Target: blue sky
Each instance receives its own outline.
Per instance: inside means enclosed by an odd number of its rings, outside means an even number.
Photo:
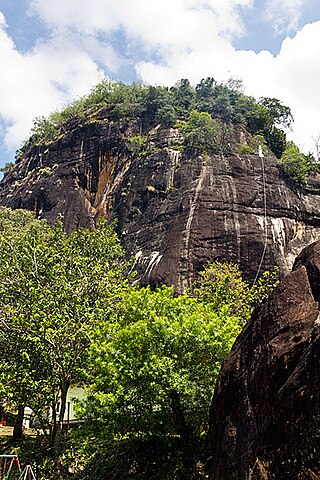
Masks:
[[[291,107],[295,118],[292,137],[305,151],[312,148],[316,137],[320,135],[320,20],[320,7],[317,0],[178,0],[39,0],[0,0],[0,166],[13,159],[15,151],[27,136],[35,117],[45,115],[84,94],[104,76],[127,82],[135,81],[171,85],[180,78],[188,78],[195,84],[203,77],[212,76],[220,81],[233,77],[242,78],[248,94],[256,96],[275,96]]]

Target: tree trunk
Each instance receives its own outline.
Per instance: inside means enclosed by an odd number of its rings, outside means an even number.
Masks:
[[[57,432],[57,418],[56,405],[54,402],[51,407],[51,419],[49,415],[49,439],[51,447],[55,446],[54,445]]]
[[[195,457],[196,453],[195,450],[196,444],[194,436],[191,427],[187,424],[184,413],[181,403],[179,394],[175,391],[171,391],[169,395],[173,417],[174,423],[176,426],[177,433],[179,434],[182,441],[182,449],[184,456],[184,462],[189,471],[189,478],[191,479],[196,472],[196,462]]]
[[[181,405],[179,394],[175,391],[171,391],[169,395],[171,403],[171,407],[173,415],[174,424],[176,425],[177,432],[180,436],[182,438],[183,442],[189,444],[191,437],[191,428],[187,425],[184,414],[183,409]]]
[[[15,419],[14,427],[13,432],[13,440],[15,441],[19,441],[22,439],[23,435],[23,428],[24,408],[24,404],[20,404],[18,407],[18,413]]]
[[[59,415],[59,419],[57,423],[57,426],[55,434],[55,438],[53,440],[53,444],[55,452],[57,452],[59,448],[61,440],[64,422],[64,418],[66,410],[67,400],[67,394],[70,386],[69,382],[66,382],[61,384],[61,392],[60,390],[61,395],[60,399],[61,403],[61,406]]]

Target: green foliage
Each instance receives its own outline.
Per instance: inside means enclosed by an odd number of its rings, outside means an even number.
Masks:
[[[13,162],[9,162],[4,165],[4,166],[0,168],[0,173],[1,171],[4,175],[4,176],[11,172],[11,171],[15,164]]]
[[[139,155],[142,151],[144,147],[145,143],[145,138],[139,135],[137,135],[129,138],[129,146],[132,151],[134,155]]]
[[[305,184],[307,179],[310,174],[319,172],[319,164],[310,152],[307,156],[298,150],[300,149],[292,142],[287,142],[286,148],[281,158],[278,163],[280,168],[288,178],[296,184],[301,185]]]
[[[0,216],[0,358],[1,362],[0,383],[1,396],[10,407],[20,410],[26,405],[30,406],[41,421],[43,412],[50,406],[54,415],[50,433],[50,443],[56,446],[57,435],[61,429],[66,397],[69,386],[82,382],[82,372],[90,342],[89,333],[93,325],[102,314],[105,303],[111,304],[119,285],[123,283],[123,273],[126,266],[121,248],[112,229],[101,224],[92,232],[80,230],[67,237],[59,222],[52,228],[43,221],[33,220],[31,215],[19,210],[12,212],[7,209],[0,209]],[[62,404],[60,414],[55,411],[59,394]]]
[[[160,86],[155,87],[149,85],[144,88],[143,97],[142,103],[145,116],[150,120],[154,122],[157,115],[159,111],[163,111],[164,107],[169,107],[171,103],[171,96],[168,88]]]
[[[215,153],[217,150],[217,135],[219,128],[219,124],[206,112],[201,112],[194,110],[192,110],[189,115],[187,122],[181,124],[181,129],[184,135],[185,142],[185,146],[190,149],[194,149],[200,153]]]
[[[103,440],[115,455],[116,445],[120,450],[126,447],[128,441],[140,443],[144,441],[146,446],[158,441],[163,445],[165,462],[174,454],[180,458],[181,465],[175,465],[177,478],[188,478],[203,468],[196,461],[207,428],[208,412],[214,384],[222,362],[242,328],[242,319],[237,315],[230,315],[230,311],[221,307],[218,314],[208,305],[187,296],[175,297],[172,288],[164,287],[153,292],[148,288],[132,289],[125,294],[121,302],[94,331],[92,346],[87,368],[91,385],[91,393],[86,402],[85,413],[97,436],[99,430],[103,436]],[[120,466],[112,478],[130,478],[129,472],[132,466],[128,464],[128,472],[120,471]],[[144,467],[157,459],[144,457]],[[150,478],[172,478],[169,473],[164,477],[163,472]],[[106,459],[107,463],[112,461],[111,455]],[[175,452],[171,450],[174,445]]]
[[[254,148],[249,145],[240,145],[239,149],[239,153],[242,154],[254,154],[256,153],[254,149]]]
[[[43,140],[47,143],[54,139],[58,130],[58,125],[54,120],[50,118],[48,119],[44,117],[38,117],[34,120],[34,124],[31,130],[32,139],[34,144],[40,144]],[[58,115],[53,114],[54,118]]]
[[[239,146],[239,152],[243,154],[258,154],[259,150],[259,146],[261,146],[264,155],[267,156],[268,154],[267,142],[263,135],[259,134],[254,135],[248,138],[248,144],[244,144]]]
[[[184,480],[207,478],[205,441],[210,403],[214,385],[222,363],[253,309],[268,293],[276,282],[275,274],[265,274],[251,289],[242,278],[237,265],[215,262],[204,271],[188,295],[175,297],[173,288],[163,287],[155,290],[130,286],[125,279],[127,264],[113,229],[101,223],[94,232],[80,230],[67,237],[58,222],[52,229],[46,222],[35,220],[27,211],[0,208],[0,395],[2,402],[19,412],[25,404],[32,408],[45,427],[43,412],[50,407],[54,418],[49,433],[55,463],[51,465],[45,457],[36,459],[42,478],[68,478],[72,469],[81,479],[86,475],[99,479],[124,480],[131,478],[162,480],[169,478]],[[57,399],[65,400],[69,385],[86,384],[88,397],[78,408],[87,421],[61,443],[63,408],[60,415],[56,410]]]
[[[195,99],[196,95],[194,87],[190,83],[188,79],[182,79],[176,83],[170,90],[171,95],[173,99],[173,104],[177,113],[178,118],[182,120],[186,119],[189,113],[195,106]]]
[[[271,150],[276,156],[277,158],[281,158],[282,155],[285,149],[286,143],[286,134],[280,129],[276,127],[273,127],[269,130],[264,132],[264,135],[266,139],[267,143],[267,144]]]
[[[194,284],[191,289],[190,294],[209,305],[216,313],[227,311],[230,316],[239,316],[243,325],[249,319],[254,307],[264,300],[270,292],[278,283],[278,270],[275,269],[271,272],[265,272],[255,285],[250,287],[248,283],[243,280],[241,272],[236,264],[228,262],[223,263],[216,261],[209,265],[204,271],[200,273],[199,278]]]
[[[217,120],[219,126],[241,125],[254,135],[259,134],[263,135],[270,149],[280,158],[285,146],[285,134],[282,129],[289,128],[292,120],[291,110],[275,98],[261,98],[258,103],[253,97],[244,95],[241,81],[232,79],[225,84],[216,82],[212,77],[208,77],[193,87],[187,79],[182,79],[169,89],[162,86],[151,86],[134,83],[130,85],[119,82],[112,82],[104,80],[93,88],[89,94],[77,100],[62,110],[54,112],[47,118],[36,118],[30,139],[22,146],[20,154],[28,147],[52,142],[71,129],[75,122],[80,122],[94,121],[95,115],[102,110],[104,115],[113,121],[123,119],[127,121],[140,119],[140,125],[148,127],[160,124],[166,127],[172,127],[177,120],[190,122],[195,112],[208,114],[212,120]],[[215,145],[207,147],[207,139],[208,117],[204,116],[202,120],[204,131],[202,132],[201,125],[197,126],[201,138],[199,143],[205,145],[205,151],[220,152],[229,153],[227,146],[231,143],[232,137],[226,141],[220,142],[219,148]],[[194,136],[190,130],[187,141],[188,145],[195,145]]]
[[[289,107],[285,106],[278,100],[274,98],[261,97],[258,103],[253,101],[249,110],[246,114],[247,118],[247,128],[251,133],[263,135],[266,141],[268,146],[278,158],[280,158],[285,148],[286,140],[286,135],[282,128],[289,129],[293,120],[291,111]]]
[[[267,144],[265,137],[261,134],[257,134],[255,135],[249,139],[249,144],[253,149],[255,154],[257,154],[259,150],[259,146],[263,147],[262,148],[263,153],[266,157],[268,155],[268,151]]]
[[[259,101],[259,105],[266,109],[270,118],[269,122],[271,126],[281,126],[285,128],[290,128],[293,120],[291,109],[283,104],[282,102],[275,98],[265,97],[261,97]]]
[[[105,318],[93,332],[91,350],[87,366],[89,396],[80,408],[88,422],[80,437],[83,452],[92,458],[84,473],[98,479],[107,477],[113,480],[131,479],[133,470],[135,478],[159,480],[169,478],[185,479],[206,478],[206,456],[204,445],[212,389],[224,359],[255,306],[264,299],[277,282],[277,272],[267,273],[251,288],[243,279],[237,265],[215,262],[204,271],[190,293],[193,297],[186,295],[176,298],[172,288],[163,287],[153,292],[148,288],[134,288],[124,292],[122,300],[115,309],[108,311]],[[161,468],[159,468],[159,456],[161,456]]]
[[[177,113],[173,105],[165,105],[157,110],[156,117],[155,117],[157,122],[166,127],[173,127],[177,120]]]

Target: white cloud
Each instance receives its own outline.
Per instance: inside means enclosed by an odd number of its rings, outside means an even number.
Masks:
[[[47,25],[59,30],[71,28],[75,30],[92,34],[98,32],[109,32],[123,28],[128,35],[141,39],[149,45],[155,45],[174,44],[181,47],[188,47],[196,41],[199,33],[199,25],[216,33],[239,34],[243,29],[241,17],[238,12],[238,8],[248,8],[253,6],[253,0],[161,0],[104,0],[91,0],[89,9],[87,0],[54,0],[30,0],[30,12],[39,16]]]
[[[313,147],[312,136],[320,134],[320,94],[319,90],[320,78],[320,66],[318,60],[320,56],[320,21],[303,26],[294,38],[288,38],[283,42],[281,50],[275,61],[276,83],[278,88],[279,96],[290,105],[293,111],[295,119],[294,132],[296,138],[306,150]]]
[[[168,83],[169,80],[186,75],[185,71],[190,72],[190,79],[194,78],[191,70],[197,65],[197,76],[211,75],[213,69],[217,78],[222,79],[230,69],[228,61],[233,50],[229,39],[244,32],[244,25],[240,14],[244,9],[253,7],[254,0],[174,0],[147,0],[91,0],[89,9],[86,0],[58,0],[54,2],[47,0],[30,0],[30,11],[37,15],[49,26],[57,31],[85,33],[93,36],[98,34],[107,37],[110,32],[122,31],[134,46],[134,52],[140,50],[140,58],[137,62],[137,71],[143,79],[153,83]],[[141,57],[155,55],[163,60],[162,64],[155,64],[149,61],[141,61]]]
[[[298,27],[299,21],[302,14],[302,10],[307,0],[281,0],[280,2],[277,0],[268,0],[267,2],[265,11],[266,19],[267,20],[272,23],[274,30],[279,34],[284,33],[288,33],[291,31],[296,31]]]
[[[112,68],[117,64],[116,55],[110,46],[99,44],[98,49],[94,38],[89,43],[81,44],[81,37],[76,43],[74,37],[62,36],[57,35],[46,41],[38,42],[33,49],[22,55],[16,48],[14,43],[6,32],[4,17],[0,14],[0,58],[1,64],[0,91],[5,93],[0,96],[0,114],[5,131],[4,142],[7,148],[12,151],[18,147],[22,139],[26,137],[36,116],[45,115],[67,103],[71,100],[87,93],[90,88],[100,80],[103,74],[94,59],[96,59]]]
[[[112,38],[125,43],[126,61],[134,65],[139,76],[145,82],[171,85],[180,78],[189,78],[192,83],[197,83],[202,77],[211,76],[221,81],[233,76],[243,78],[248,94],[256,96],[276,96],[291,107],[296,118],[294,132],[300,143],[307,148],[310,144],[312,135],[320,132],[320,95],[317,90],[320,80],[320,67],[317,62],[320,51],[320,21],[306,26],[292,38],[286,38],[278,55],[274,57],[270,52],[238,51],[232,45],[232,39],[245,30],[242,19],[246,10],[254,7],[254,0],[127,0],[91,0],[88,7],[88,0],[30,0],[30,14],[37,14],[51,31],[51,38],[39,41],[31,51],[23,55],[17,51],[5,28],[5,18],[0,14],[0,58],[2,69],[0,80],[0,91],[7,93],[0,98],[0,113],[7,126],[5,141],[8,146],[14,147],[29,130],[33,116],[47,113],[75,97],[86,93],[92,85],[99,80],[101,73],[98,64],[116,74],[118,68],[124,65],[125,60],[119,56],[112,46]],[[275,21],[284,9],[288,25],[295,25],[304,0],[283,0],[281,4],[272,0],[268,0],[268,15]]]
[[[0,12],[0,29],[3,29],[7,27],[7,25],[5,17],[1,11]]]
[[[236,57],[241,59],[238,72],[243,78],[249,92],[256,96],[273,96],[278,98],[291,108],[295,119],[293,126],[292,138],[306,151],[314,147],[312,137],[320,133],[320,94],[319,90],[320,78],[320,65],[317,60],[320,55],[320,21],[305,25],[293,38],[287,37],[283,42],[279,54],[274,58],[268,53],[257,54],[245,52],[237,52]]]
[[[253,0],[168,0],[96,0],[92,0],[88,6],[88,0],[29,0],[29,15],[36,15],[47,25],[52,37],[38,42],[33,49],[25,54],[19,52],[5,30],[6,24],[4,16],[0,15],[0,58],[3,73],[0,78],[0,90],[7,93],[0,100],[0,115],[6,127],[5,143],[10,150],[16,147],[29,130],[34,116],[47,114],[55,108],[88,91],[90,87],[99,80],[101,73],[98,64],[115,73],[122,64],[122,60],[112,47],[110,41],[114,32],[121,31],[127,40],[127,53],[140,51],[140,58],[156,54],[164,60],[172,78],[184,74],[184,61],[198,66],[199,71],[204,70],[209,75],[213,64],[221,63],[225,51],[232,48],[226,39],[238,34],[244,29],[238,9],[252,7]],[[206,57],[206,52],[210,52],[215,44],[215,54],[210,56],[210,62]],[[140,64],[138,68],[142,73],[151,66]],[[179,67],[174,74],[170,66],[175,62]],[[152,71],[163,68],[151,65]],[[153,79],[159,84],[159,79]]]
[[[172,84],[180,78],[189,78],[193,83],[197,82],[203,77],[212,76],[219,80],[225,80],[232,75],[243,79],[247,93],[256,97],[265,96],[278,97],[285,104],[291,107],[295,119],[292,136],[297,143],[306,151],[313,148],[312,137],[320,134],[320,65],[317,60],[320,56],[320,21],[305,25],[293,38],[286,37],[279,53],[275,58],[270,52],[238,51],[232,47],[230,43],[223,39],[215,39],[214,45],[205,43],[189,52],[182,53],[168,57],[162,65],[149,62],[141,62],[137,65],[137,69],[144,81],[152,83]]]

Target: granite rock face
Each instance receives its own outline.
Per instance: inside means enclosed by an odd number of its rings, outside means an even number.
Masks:
[[[35,216],[47,218],[51,222],[61,216],[68,233],[79,226],[92,227],[101,214],[111,220],[117,218],[121,242],[128,255],[136,255],[136,266],[143,284],[174,283],[178,293],[184,292],[198,271],[209,261],[217,259],[238,262],[247,280],[253,280],[261,263],[261,271],[279,264],[282,273],[288,273],[298,250],[320,237],[320,182],[317,178],[303,191],[294,191],[281,177],[272,153],[264,159],[264,177],[261,160],[257,155],[203,156],[181,153],[181,139],[178,129],[142,128],[141,122],[110,122],[102,111],[99,116],[81,124],[70,124],[62,137],[49,145],[29,148],[19,159],[14,167],[0,183],[0,205],[33,210]],[[144,146],[138,150],[131,139],[140,135],[145,137]]]
[[[224,363],[217,384],[211,408],[209,440],[213,463],[210,480],[270,480],[315,479],[320,478],[320,315],[319,309],[320,289],[320,242],[316,242],[303,250],[295,262],[293,270],[280,284],[261,308],[256,312],[239,337]]]

